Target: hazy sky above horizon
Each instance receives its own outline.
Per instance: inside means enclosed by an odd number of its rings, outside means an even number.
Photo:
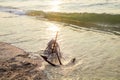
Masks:
[[[120,14],[120,0],[33,0],[35,1],[31,0],[0,0],[0,6],[7,6],[19,8],[25,10],[39,10],[48,11],[63,12],[87,12],[102,13],[109,13]]]

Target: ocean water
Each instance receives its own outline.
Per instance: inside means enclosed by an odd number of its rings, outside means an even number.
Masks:
[[[23,10],[40,10],[47,11],[62,12],[82,12],[97,13],[105,13],[116,14],[120,14],[120,0],[0,0],[0,6],[7,6],[12,7],[19,8]]]
[[[75,65],[65,66],[63,66],[56,68],[49,65],[45,62],[43,60],[44,65],[42,65],[44,70],[44,71],[49,79],[50,80],[119,80],[120,78],[120,51],[120,36],[114,35],[109,33],[91,30],[80,27],[78,28],[74,28],[79,26],[71,27],[74,25],[67,25],[62,23],[54,22],[43,20],[38,20],[35,18],[27,16],[14,14],[5,12],[0,12],[0,42],[6,42],[18,47],[28,52],[33,52],[33,55],[35,54],[34,52],[37,52],[45,49],[47,45],[47,44],[51,39],[55,37],[56,32],[59,31],[58,36],[57,42],[59,43],[61,51],[63,55],[64,60],[62,61],[63,65],[66,65],[71,59],[75,57],[76,61]]]
[[[46,48],[47,44],[51,39],[55,37],[56,32],[58,31],[58,38],[57,40],[59,44],[64,57],[63,64],[66,65],[71,59],[75,57],[76,61],[75,65],[66,66],[62,66],[57,68],[51,66],[44,62],[45,66],[43,64],[44,68],[44,71],[49,79],[50,80],[120,80],[120,36],[105,32],[94,30],[87,29],[82,27],[75,26],[62,23],[44,20],[43,19],[37,20],[36,18],[27,16],[25,15],[24,10],[38,10],[49,11],[70,12],[86,12],[105,13],[116,14],[120,14],[120,1],[118,0],[96,0],[83,0],[85,1],[77,0],[25,0],[0,0],[0,41],[2,42],[6,42],[18,47],[28,52],[35,52],[43,50]]]

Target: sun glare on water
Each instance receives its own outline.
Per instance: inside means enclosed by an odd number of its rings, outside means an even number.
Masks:
[[[60,6],[59,5],[61,4],[61,0],[55,0],[51,1],[51,7],[52,7],[50,11],[56,11],[54,12],[60,11]]]
[[[51,23],[51,25],[50,23],[47,29],[47,33],[49,33],[49,36],[54,37],[55,37],[56,33],[60,31],[60,27],[58,25],[54,24]]]
[[[53,26],[49,26],[48,29],[50,31],[55,32],[59,31],[59,28],[55,25],[51,25]]]
[[[62,2],[59,0],[54,0],[50,3],[53,5],[58,5]]]

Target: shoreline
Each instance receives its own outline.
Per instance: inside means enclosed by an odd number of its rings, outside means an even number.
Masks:
[[[26,15],[26,11],[13,7],[5,6],[0,6],[0,12],[4,12],[11,13],[17,15],[21,15],[19,16],[23,15]]]

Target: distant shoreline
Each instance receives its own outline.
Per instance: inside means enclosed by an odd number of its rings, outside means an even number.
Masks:
[[[112,34],[120,35],[120,22],[119,24],[120,20],[120,14],[113,15],[111,14],[101,13],[103,14],[91,13],[68,13],[54,12],[50,12],[36,11],[32,10],[34,11],[28,11],[26,14],[30,16],[34,16],[38,18],[45,18],[51,21],[56,21],[65,23],[70,24],[76,25],[78,26],[92,29],[104,31],[114,33]]]
[[[18,9],[18,8],[6,6],[0,6],[0,12],[5,12],[12,13],[16,15],[26,15],[26,11]]]

